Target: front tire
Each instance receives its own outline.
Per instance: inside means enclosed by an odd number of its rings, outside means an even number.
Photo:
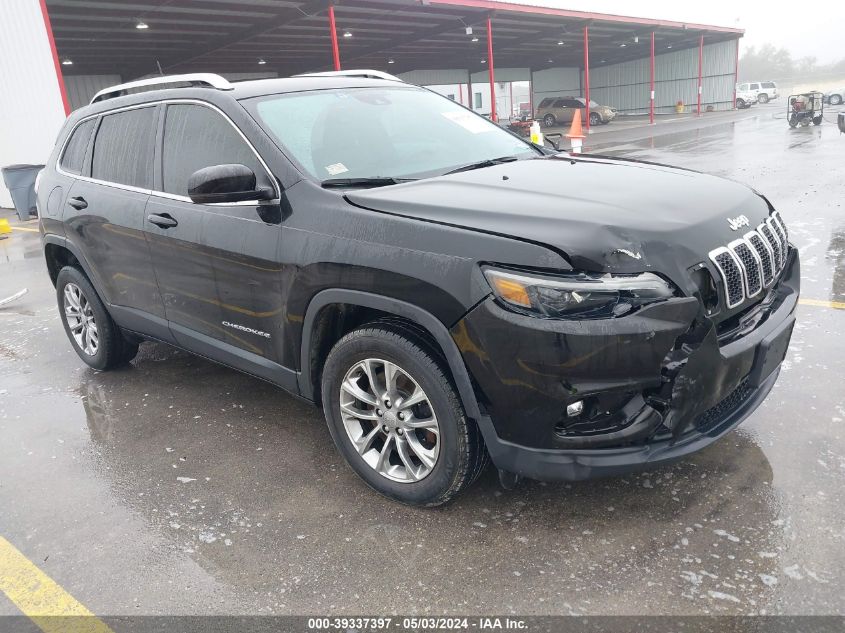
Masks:
[[[599,125],[602,121],[600,116],[598,113],[592,112],[589,117],[590,123],[591,126],[595,126]]]
[[[543,121],[544,126],[548,128],[548,127],[552,127],[556,124],[556,120],[555,116],[551,114],[548,114],[544,116]]]
[[[326,419],[335,444],[353,470],[372,488],[383,495],[409,505],[436,506],[447,502],[473,482],[485,466],[487,457],[478,428],[466,417],[456,392],[440,360],[438,351],[421,336],[398,325],[378,322],[350,332],[335,345],[325,362],[322,380],[322,400]]]
[[[835,94],[830,96],[829,101],[830,105],[841,105],[843,101],[843,97],[839,94]]]
[[[746,107],[746,103],[743,99],[739,98],[737,98],[736,103],[736,108],[739,109],[743,109]]]
[[[59,311],[65,331],[75,351],[84,362],[95,370],[105,371],[128,363],[137,354],[138,345],[125,339],[109,314],[94,288],[83,272],[73,266],[66,266],[58,273],[56,287]]]

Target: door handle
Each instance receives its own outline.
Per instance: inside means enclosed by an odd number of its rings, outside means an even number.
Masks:
[[[74,208],[78,210],[82,210],[87,208],[88,204],[83,197],[79,196],[80,197],[75,197],[68,199],[67,204]]]
[[[174,227],[178,225],[178,221],[165,212],[164,214],[152,214],[148,215],[147,220],[151,223],[165,229]]]

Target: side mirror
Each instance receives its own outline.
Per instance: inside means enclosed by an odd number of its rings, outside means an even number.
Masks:
[[[257,188],[255,173],[245,165],[239,164],[222,164],[206,167],[198,170],[191,175],[188,182],[188,194],[192,201],[199,204],[240,202],[250,200],[270,200],[273,196],[273,190],[268,187]]]

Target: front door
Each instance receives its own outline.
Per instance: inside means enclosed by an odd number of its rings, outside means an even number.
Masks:
[[[287,378],[278,374],[278,361],[281,356],[283,309],[279,253],[281,232],[280,223],[262,220],[268,203],[248,202],[233,204],[194,204],[188,196],[188,179],[197,169],[220,164],[244,164],[254,171],[259,186],[273,187],[278,192],[278,185],[252,147],[223,113],[202,103],[167,103],[162,126],[160,176],[147,206],[145,228],[166,313],[174,338],[183,347],[281,383]]]

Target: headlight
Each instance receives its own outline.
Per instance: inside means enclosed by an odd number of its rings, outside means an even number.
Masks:
[[[573,319],[591,319],[620,317],[632,312],[644,305],[676,296],[674,289],[667,281],[652,273],[624,275],[581,273],[544,277],[523,274],[486,267],[483,272],[497,298],[516,311],[546,318]]]

